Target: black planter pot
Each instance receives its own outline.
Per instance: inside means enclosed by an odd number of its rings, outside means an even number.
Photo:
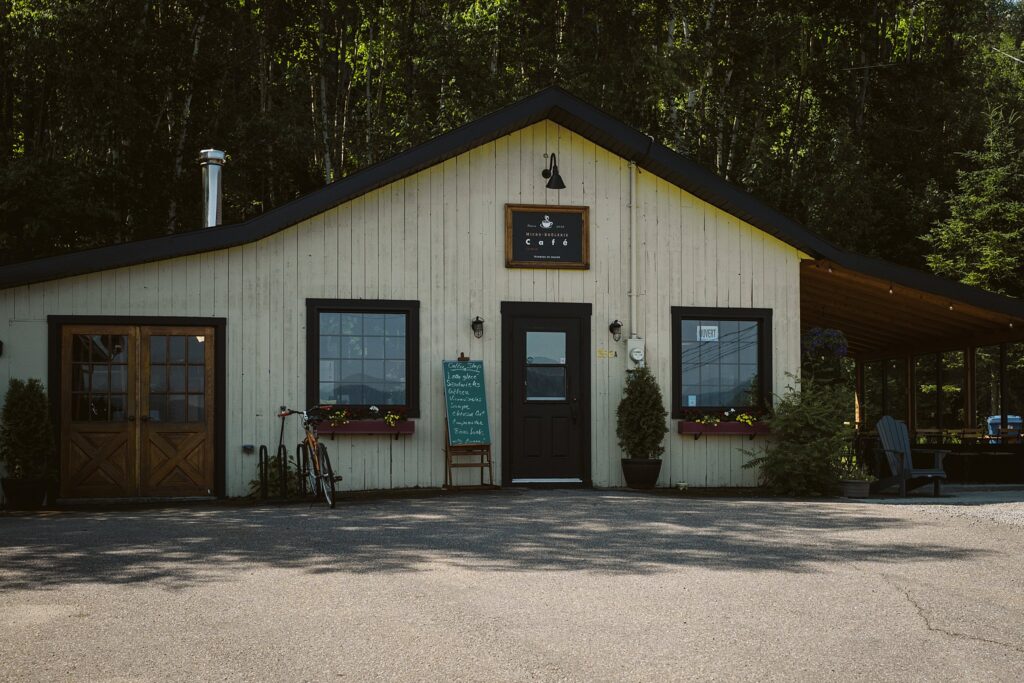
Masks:
[[[622,458],[621,463],[627,486],[634,489],[654,489],[661,469],[662,461],[656,458]]]
[[[4,478],[0,481],[5,497],[5,506],[7,510],[34,510],[42,508],[47,488],[47,478],[17,479]]]

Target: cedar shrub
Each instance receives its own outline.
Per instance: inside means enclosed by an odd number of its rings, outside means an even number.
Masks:
[[[649,368],[641,367],[628,373],[625,389],[617,409],[617,434],[619,445],[629,458],[658,458],[664,450],[663,440],[667,430],[666,420],[667,412],[664,407],[661,391]]]
[[[0,418],[0,461],[5,467],[7,477],[15,479],[35,478],[44,476],[55,462],[54,435],[46,392],[41,382],[35,378],[26,381],[11,378]]]

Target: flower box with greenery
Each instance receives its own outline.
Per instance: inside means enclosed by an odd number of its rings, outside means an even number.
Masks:
[[[836,468],[841,495],[847,498],[868,498],[871,483],[878,479],[871,474],[851,456],[839,458]]]
[[[393,435],[412,434],[415,430],[415,422],[408,420],[406,408],[369,406],[324,406],[329,421],[320,427],[319,432],[325,434],[358,434],[371,435],[382,434]]]
[[[745,435],[753,438],[758,435],[768,434],[770,430],[765,420],[768,415],[768,411],[762,408],[747,407],[740,409],[732,408],[720,411],[709,411],[698,409],[688,409],[683,411],[682,418],[678,424],[678,433],[692,435],[696,441],[702,434],[714,435]]]
[[[649,368],[641,367],[629,372],[623,395],[617,409],[617,434],[619,445],[628,457],[621,459],[624,476],[629,488],[650,489],[655,486],[661,467],[660,455],[664,452],[663,439],[668,430],[666,422],[667,414],[660,389]]]
[[[35,378],[25,381],[11,378],[0,419],[0,461],[4,466],[6,474],[1,483],[7,509],[36,509],[43,505],[49,479],[54,476],[57,461],[53,426],[50,417],[50,409],[45,390],[41,382]]]

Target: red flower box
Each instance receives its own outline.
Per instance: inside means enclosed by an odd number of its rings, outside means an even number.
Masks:
[[[400,420],[392,427],[382,420],[352,420],[347,423],[334,426],[327,424],[322,425],[317,431],[321,434],[370,435],[392,435],[413,434],[415,430],[415,422],[408,420]]]
[[[770,433],[768,425],[757,421],[752,425],[734,421],[720,422],[716,425],[699,423],[694,421],[680,420],[678,424],[678,433],[693,435],[695,440],[703,434],[711,435],[742,436],[747,436],[752,439],[756,436]]]

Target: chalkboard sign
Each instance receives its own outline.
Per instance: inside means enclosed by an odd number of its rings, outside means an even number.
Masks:
[[[485,388],[483,361],[442,361],[448,429],[448,445],[479,445],[490,444],[489,424]]]
[[[589,207],[516,205],[508,204],[506,208],[506,267],[589,269]]]

